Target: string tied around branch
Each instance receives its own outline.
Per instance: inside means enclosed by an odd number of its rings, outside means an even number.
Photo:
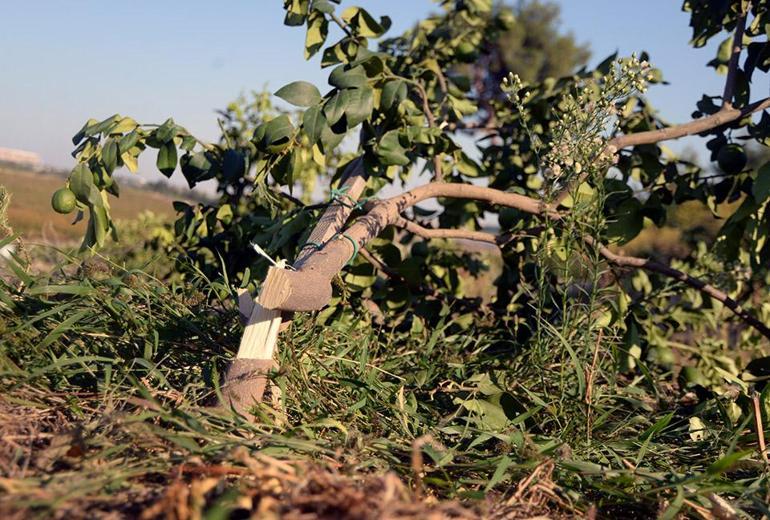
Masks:
[[[330,197],[332,202],[336,202],[346,208],[353,210],[360,210],[370,199],[370,197],[365,197],[357,201],[354,199],[347,193],[351,185],[345,185],[339,188],[332,188],[330,191]]]
[[[348,266],[352,264],[357,256],[359,251],[359,247],[358,242],[351,237],[346,233],[337,233],[337,239],[346,239],[352,244],[353,248],[353,253],[345,265]]]

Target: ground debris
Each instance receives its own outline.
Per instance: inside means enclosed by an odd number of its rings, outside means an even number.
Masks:
[[[0,517],[14,520],[33,517],[59,518],[73,520],[89,518],[197,520],[203,518],[257,518],[293,520],[330,519],[434,520],[487,518],[491,520],[531,518],[565,518],[573,516],[561,504],[550,479],[553,463],[543,464],[507,494],[496,493],[483,501],[463,503],[457,500],[443,500],[415,488],[394,473],[367,474],[316,461],[282,459],[239,447],[212,464],[192,455],[166,472],[132,471],[114,464],[93,467],[86,463],[89,449],[81,438],[81,424],[53,404],[45,408],[28,406],[18,399],[0,399],[0,430],[3,434],[0,487]],[[126,471],[126,477],[120,486],[113,488],[115,479],[102,478],[115,471]]]

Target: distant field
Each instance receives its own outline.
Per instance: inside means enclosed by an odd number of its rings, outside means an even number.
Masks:
[[[49,203],[54,191],[63,186],[63,179],[56,176],[5,168],[0,168],[0,185],[5,186],[12,196],[9,212],[9,220],[15,231],[20,232],[27,238],[43,239],[47,242],[61,242],[82,238],[85,228],[85,220],[71,226],[75,214],[63,215],[55,213]],[[171,203],[175,198],[154,192],[121,186],[120,198],[111,197],[110,201],[113,216],[118,219],[127,219],[136,217],[140,212],[148,210],[156,214],[171,217],[175,214]]]

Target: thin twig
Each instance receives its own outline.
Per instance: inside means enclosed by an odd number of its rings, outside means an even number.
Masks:
[[[330,15],[331,19],[345,32],[348,37],[352,36],[350,29],[346,23],[338,17],[337,17],[335,13],[331,12]]]
[[[745,30],[747,14],[750,9],[751,2],[746,3],[746,9],[742,11],[737,20],[731,50],[731,54],[728,65],[728,70],[722,97],[723,102],[722,106],[732,108],[732,100],[734,96],[740,55],[743,48],[743,37]]]
[[[764,431],[762,417],[762,413],[759,393],[755,391],[752,396],[753,408],[754,410],[755,424],[758,440],[760,453],[766,465],[770,464],[770,462],[765,441]]]

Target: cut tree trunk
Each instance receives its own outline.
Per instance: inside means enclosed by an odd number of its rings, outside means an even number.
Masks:
[[[276,306],[268,307],[262,304],[263,300],[270,301],[281,299],[280,292],[285,285],[280,280],[285,276],[298,273],[308,259],[323,252],[322,246],[334,239],[347,221],[355,203],[366,188],[366,178],[361,159],[351,161],[341,183],[340,191],[344,200],[336,199],[330,204],[311,233],[307,243],[312,246],[301,249],[292,269],[270,268],[259,297],[253,301],[253,306],[248,313],[248,299],[239,293],[239,310],[249,316],[236,358],[229,367],[222,388],[223,404],[248,418],[252,417],[248,411],[263,399],[269,371],[277,366],[274,360],[278,335],[281,328],[281,310],[315,310],[317,306],[293,309],[280,309]],[[316,294],[310,302],[328,301],[331,296],[331,279],[341,266],[328,276],[329,283],[310,283],[301,292]],[[307,274],[317,280],[318,273],[313,274],[314,269],[309,269]]]

